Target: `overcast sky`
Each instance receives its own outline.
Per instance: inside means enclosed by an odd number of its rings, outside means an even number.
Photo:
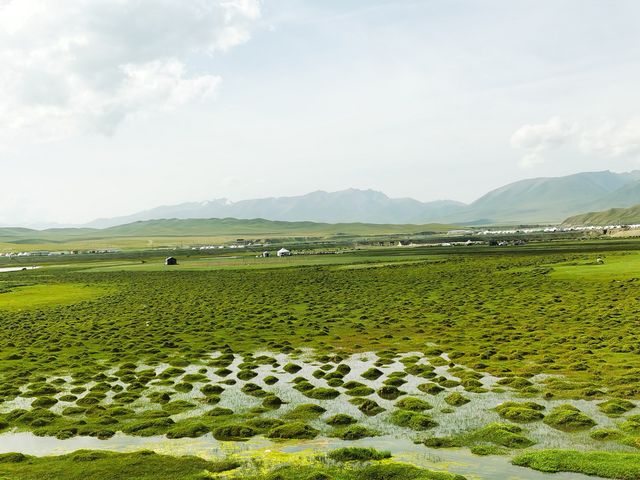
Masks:
[[[491,189],[525,177],[561,175],[590,170],[625,171],[640,168],[640,28],[640,3],[636,0],[505,0],[499,1],[421,0],[0,0],[0,224],[26,225],[35,222],[78,223],[162,205],[224,197],[234,200],[349,188],[374,188],[394,197],[471,201]]]

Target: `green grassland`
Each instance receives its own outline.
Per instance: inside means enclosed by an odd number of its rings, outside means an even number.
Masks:
[[[10,291],[4,292],[1,297],[0,309],[9,310],[37,309],[42,307],[59,305],[74,304],[86,300],[92,299],[106,292],[109,289],[98,288],[80,284],[55,284],[51,285],[37,284],[15,287],[11,288]]]
[[[449,225],[435,224],[413,225],[351,223],[337,224],[302,222],[271,221],[262,219],[243,220],[229,218],[225,219],[171,219],[142,221],[103,229],[81,228],[59,228],[43,230],[35,230],[23,228],[0,228],[0,252],[45,250],[98,249],[115,248],[128,249],[135,248],[180,247],[197,244],[214,244],[232,242],[239,238],[268,239],[272,240],[298,238],[322,239],[396,235],[443,233],[455,227]]]
[[[214,478],[226,478],[232,480],[290,480],[313,479],[356,480],[384,479],[389,480],[466,480],[463,476],[423,469],[391,461],[378,461],[388,458],[390,454],[369,449],[345,448],[303,464],[287,464],[275,467],[265,467],[231,458],[213,462],[196,457],[175,457],[155,454],[152,450],[133,453],[118,453],[84,450],[61,456],[38,458],[14,454],[0,455],[0,479],[38,480],[42,479],[63,480],[202,480]]]
[[[574,261],[562,264],[554,265],[551,275],[556,278],[560,278],[569,280],[573,279],[601,281],[631,280],[640,278],[640,254],[634,253],[629,253],[622,255],[602,255],[595,257],[590,257],[580,258]],[[596,262],[599,257],[603,263],[599,264]]]
[[[637,243],[631,241],[542,244],[502,249],[480,247],[359,250],[340,254],[258,259],[255,255],[179,257],[179,266],[166,267],[157,253],[147,256],[104,257],[106,261],[67,258],[50,261],[37,270],[0,273],[0,433],[23,431],[60,439],[83,436],[106,440],[123,433],[135,437],[165,435],[167,440],[204,437],[228,443],[255,438],[305,440],[322,437],[351,441],[389,435],[411,438],[426,448],[466,447],[478,455],[512,455],[558,444],[631,455],[640,447],[640,338],[637,294],[640,260]],[[34,478],[44,469],[75,471],[71,458],[38,459],[29,457],[18,462],[0,462],[0,478]],[[260,472],[240,478],[365,478],[360,470],[325,464],[278,472]],[[391,465],[406,472],[370,478],[453,478]],[[640,478],[621,474],[605,462],[595,475],[610,478]],[[94,459],[97,473],[121,464],[115,457]],[[195,461],[181,479],[213,467]],[[571,462],[555,459],[556,471],[577,471]],[[538,468],[532,457],[518,457],[517,464]],[[127,478],[148,478],[131,472]]]
[[[525,466],[546,472],[574,472],[600,476],[605,478],[632,479],[640,478],[640,454],[626,454],[610,452],[588,452],[553,450],[543,450],[543,451],[523,453],[514,459],[514,464]]]

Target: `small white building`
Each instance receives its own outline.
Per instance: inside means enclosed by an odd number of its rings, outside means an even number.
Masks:
[[[291,256],[291,252],[288,250],[284,248],[281,248],[281,249],[277,251],[277,256],[280,257],[287,256]]]

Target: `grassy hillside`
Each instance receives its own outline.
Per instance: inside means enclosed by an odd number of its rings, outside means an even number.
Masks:
[[[636,205],[628,208],[615,208],[598,212],[591,212],[566,218],[562,225],[574,226],[591,225],[619,225],[640,224],[640,205]]]
[[[558,222],[570,215],[591,209],[595,199],[605,198],[632,182],[630,174],[621,174],[605,171],[603,172],[587,172],[561,177],[526,179],[506,185],[488,193],[474,202],[464,211],[457,215],[450,216],[453,222],[461,222],[485,219],[484,224],[499,223],[524,222],[535,223]],[[616,204],[605,204],[609,206]]]
[[[0,251],[51,249],[59,250],[77,248],[81,249],[114,247],[123,248],[135,248],[155,246],[179,246],[189,244],[225,242],[239,238],[260,238],[315,237],[319,238],[400,235],[446,231],[454,227],[448,225],[436,224],[415,225],[350,223],[336,224],[305,222],[270,221],[262,219],[241,220],[230,218],[223,219],[170,219],[141,221],[104,229],[76,228],[37,230],[22,228],[0,228]]]

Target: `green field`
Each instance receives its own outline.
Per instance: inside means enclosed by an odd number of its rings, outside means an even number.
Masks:
[[[431,235],[445,232],[456,227],[440,224],[378,224],[356,223],[331,224],[325,223],[272,221],[261,219],[242,220],[231,218],[224,219],[171,219],[142,221],[103,229],[85,228],[58,228],[42,230],[35,230],[24,228],[0,228],[0,253],[5,252],[48,250],[52,251],[106,249],[184,248],[193,245],[208,245],[234,242],[240,238],[263,242],[267,241],[274,242],[293,239],[319,242],[326,239],[341,240],[356,238],[420,235]]]
[[[37,284],[33,285],[14,287],[8,291],[3,293],[1,298],[0,309],[11,310],[36,309],[43,307],[59,305],[74,304],[86,300],[92,299],[106,292],[105,289],[92,287],[80,284],[55,284],[49,285]]]
[[[609,452],[608,460],[624,454],[624,462],[640,461],[640,341],[637,293],[640,262],[639,243],[631,242],[559,242],[504,249],[483,247],[344,250],[341,254],[256,258],[254,254],[222,255],[176,254],[180,265],[167,267],[161,254],[50,259],[37,270],[0,273],[0,446],[31,431],[30,447],[39,455],[70,451],[73,440],[85,437],[93,448],[135,451],[149,444],[163,453],[202,452],[204,460],[157,456],[138,458],[92,454],[82,478],[146,478],[135,462],[176,463],[176,478],[209,478],[227,447],[245,445],[229,478],[450,478],[443,471],[474,478],[494,478],[497,464],[504,478],[540,478],[525,467],[598,475],[603,478],[639,478],[633,469],[623,470],[599,459],[597,470],[577,470],[569,451]],[[72,457],[0,457],[0,477],[32,479],[49,470],[52,478],[73,478]],[[392,450],[393,459],[370,459],[358,468],[301,454],[308,449],[316,455],[320,444],[332,448],[353,445]],[[299,448],[299,456],[267,462],[267,451],[292,455]],[[428,458],[454,456],[447,465]],[[59,441],[54,450],[37,439]],[[255,458],[267,463],[256,470]],[[223,450],[212,457],[212,446]]]

